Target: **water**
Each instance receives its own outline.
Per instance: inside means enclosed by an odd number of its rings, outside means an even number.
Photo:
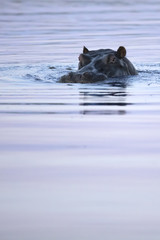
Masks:
[[[72,0],[54,1],[8,0],[1,2],[0,17],[0,122],[0,193],[0,239],[5,240],[54,240],[95,240],[99,239],[122,240],[160,240],[160,234],[160,194],[159,190],[160,180],[160,66],[159,58],[160,54],[160,4],[158,0],[132,1],[123,0],[119,1],[80,1]],[[112,79],[94,84],[64,84],[56,82],[58,78],[69,71],[77,69],[77,59],[84,45],[90,49],[109,48],[116,49],[123,44],[126,48],[128,57],[134,64],[139,72],[138,76],[116,79]]]

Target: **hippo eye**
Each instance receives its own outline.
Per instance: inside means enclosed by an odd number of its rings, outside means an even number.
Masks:
[[[88,65],[91,61],[90,57],[85,55],[86,54],[80,54],[78,60],[79,58],[79,68],[81,68],[86,65]]]
[[[117,61],[116,56],[114,55],[109,55],[107,59],[107,63],[112,64],[116,63]]]

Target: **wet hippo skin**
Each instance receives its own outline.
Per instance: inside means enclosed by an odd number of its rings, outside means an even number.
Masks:
[[[83,53],[79,55],[79,61],[78,70],[75,72],[71,72],[68,74],[61,77],[59,81],[61,82],[74,83],[89,83],[106,80],[107,78],[114,77],[119,77],[132,75],[136,75],[137,73],[136,69],[135,68],[131,62],[126,58],[126,50],[124,47],[120,46],[117,51],[111,50],[112,49],[89,50],[85,47],[83,47]]]

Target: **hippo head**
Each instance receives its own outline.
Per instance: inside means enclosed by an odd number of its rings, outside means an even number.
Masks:
[[[89,51],[85,46],[83,49],[83,53],[80,54],[78,59],[79,59],[78,71],[76,72],[70,72],[69,74],[65,75],[60,78],[60,82],[65,82],[84,83],[88,83],[105,80],[109,77],[118,77],[130,75],[135,75],[138,73],[137,72],[133,65],[126,57],[126,50],[124,47],[120,46],[117,51],[116,51],[109,49],[105,49],[95,50]]]

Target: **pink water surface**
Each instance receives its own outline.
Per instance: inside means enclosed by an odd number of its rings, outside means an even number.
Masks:
[[[160,240],[160,234],[160,98],[160,60],[160,4],[158,0],[132,1],[123,0],[117,1],[100,1],[96,0],[88,1],[65,0],[59,1],[49,0],[43,1],[39,0],[6,0],[1,3],[0,14],[0,150],[0,240],[120,240]],[[139,72],[138,76],[121,79],[113,79],[95,84],[61,84],[57,82],[58,78],[70,69],[76,70],[79,52],[80,54],[84,44],[90,49],[107,48],[116,49],[123,44],[126,48],[128,57],[134,64]]]

